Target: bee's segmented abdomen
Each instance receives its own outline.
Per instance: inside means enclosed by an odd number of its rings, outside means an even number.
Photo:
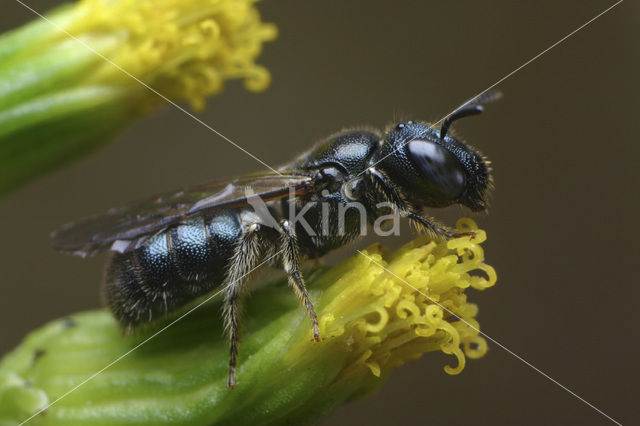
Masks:
[[[234,211],[224,211],[211,216],[193,218],[152,237],[140,247],[132,251],[123,253],[114,253],[106,272],[105,289],[107,302],[113,313],[123,326],[132,327],[179,308],[196,297],[205,294],[220,285],[225,275],[227,262],[231,258],[235,244],[242,230],[238,214]]]

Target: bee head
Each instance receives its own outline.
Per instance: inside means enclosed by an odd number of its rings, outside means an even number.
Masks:
[[[462,204],[474,211],[486,211],[488,194],[492,188],[492,181],[490,163],[477,151],[463,142],[445,133],[448,128],[447,120],[439,132],[426,123],[408,122],[399,124],[386,133],[380,152],[381,162],[376,166],[391,177],[392,181],[396,183],[413,203],[429,207],[441,207],[453,204]]]

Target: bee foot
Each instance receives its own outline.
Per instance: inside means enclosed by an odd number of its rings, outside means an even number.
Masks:
[[[313,324],[313,340],[317,342],[318,342],[321,340],[318,323],[317,320],[314,319]]]

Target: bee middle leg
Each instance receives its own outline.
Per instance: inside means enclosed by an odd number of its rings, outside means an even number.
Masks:
[[[281,256],[285,271],[289,276],[289,283],[296,293],[301,302],[305,307],[312,322],[313,336],[315,341],[320,341],[320,335],[318,321],[313,304],[307,291],[299,266],[299,251],[295,231],[288,220],[283,220],[280,224],[282,230],[280,238],[280,243],[282,248],[282,252]]]

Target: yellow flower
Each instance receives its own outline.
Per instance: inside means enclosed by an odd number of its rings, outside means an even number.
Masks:
[[[33,22],[0,37],[0,194],[31,177],[87,151],[165,100],[189,102],[196,111],[204,109],[206,98],[220,92],[227,79],[243,79],[248,90],[259,91],[265,89],[270,81],[268,70],[254,63],[264,44],[276,36],[276,26],[262,23],[253,0],[81,0],[74,4],[56,9],[45,20],[38,18]]]
[[[314,286],[327,287],[318,303],[321,333],[326,339],[342,340],[343,346],[337,345],[336,350],[354,354],[346,368],[357,370],[364,364],[374,376],[380,376],[427,351],[439,350],[456,357],[456,367],[444,366],[448,374],[459,374],[465,366],[465,354],[471,358],[480,358],[486,351],[486,342],[479,334],[479,325],[475,318],[478,311],[476,305],[468,302],[464,291],[470,287],[481,291],[495,284],[497,277],[494,269],[483,262],[484,254],[480,245],[486,238],[485,232],[478,229],[473,221],[465,219],[458,222],[458,229],[475,230],[476,238],[465,237],[439,243],[420,238],[405,246],[385,260],[381,246],[374,246],[354,257],[344,265],[336,267],[315,282]],[[303,338],[287,354],[294,357],[300,352],[313,350],[313,344]],[[482,270],[486,276],[475,275]],[[324,284],[324,279],[332,282]]]
[[[467,300],[466,289],[482,290],[496,283],[495,270],[485,263],[481,244],[487,236],[467,218],[458,222],[459,229],[474,230],[477,236],[436,243],[422,237],[386,257],[381,246],[372,247],[334,267],[317,269],[307,274],[308,286],[320,317],[322,342],[314,342],[309,320],[284,278],[255,291],[246,309],[245,328],[238,371],[238,386],[231,391],[226,387],[228,350],[219,316],[219,304],[202,306],[159,334],[154,328],[138,336],[122,337],[114,320],[105,310],[73,315],[70,319],[56,321],[36,331],[0,362],[0,424],[14,424],[33,415],[63,394],[151,336],[147,342],[32,419],[34,425],[134,424],[271,424],[317,422],[344,401],[363,396],[381,386],[393,369],[427,352],[441,351],[456,358],[452,366],[445,366],[446,373],[457,374],[464,368],[466,357],[479,358],[486,352],[486,342],[479,334],[476,306]]]
[[[84,40],[92,47],[94,39],[99,52],[130,73],[171,99],[184,99],[189,101],[195,110],[203,109],[206,97],[219,92],[225,79],[236,78],[244,79],[247,88],[256,91],[264,90],[269,85],[269,74],[266,69],[254,63],[265,41],[272,40],[276,34],[275,26],[262,23],[252,0],[81,0],[74,9],[74,19],[65,26],[68,32]],[[108,63],[103,63],[87,81],[96,83],[123,84],[128,78]],[[126,84],[137,85],[132,80]]]

